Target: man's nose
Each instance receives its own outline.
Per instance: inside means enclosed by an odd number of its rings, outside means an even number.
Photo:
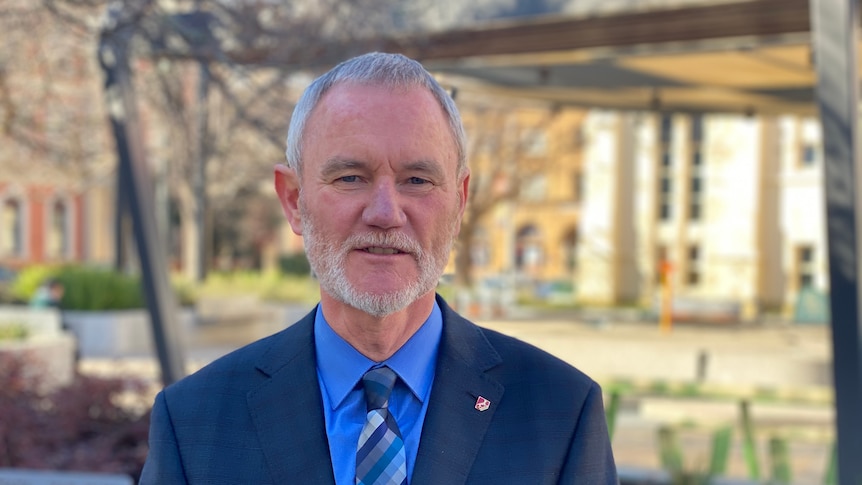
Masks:
[[[392,181],[380,181],[374,185],[368,202],[362,214],[363,220],[366,224],[384,229],[388,229],[400,226],[405,223],[406,217],[402,209],[397,189]]]

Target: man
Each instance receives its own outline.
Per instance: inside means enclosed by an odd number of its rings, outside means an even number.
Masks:
[[[467,202],[469,174],[465,161],[465,137],[458,112],[451,98],[418,63],[399,55],[373,53],[349,60],[313,82],[297,104],[288,132],[287,165],[275,167],[275,188],[292,229],[303,238],[310,263],[320,282],[321,300],[316,309],[291,327],[224,357],[158,394],[153,408],[148,459],[141,483],[402,484],[609,484],[617,481],[598,385],[573,367],[525,343],[476,326],[452,311],[434,290],[446,264]]]
[[[30,306],[34,308],[55,308],[59,309],[65,292],[65,287],[61,281],[53,277],[48,279],[39,286],[30,301]]]

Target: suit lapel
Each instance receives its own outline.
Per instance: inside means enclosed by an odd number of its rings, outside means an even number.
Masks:
[[[299,480],[309,483],[334,485],[334,480],[325,427],[322,403],[316,369],[313,340],[314,310],[309,315],[279,334],[268,351],[262,357],[257,366],[258,370],[270,378],[257,388],[249,392],[247,399],[252,418],[273,479],[275,483],[289,483]]]
[[[502,362],[499,355],[482,334],[479,328],[453,312],[439,297],[438,302],[443,312],[443,331],[435,377],[429,404],[422,431],[417,459],[413,474],[412,485],[431,485],[443,483],[454,485],[466,483],[472,465],[504,390],[503,386],[485,372]],[[481,397],[491,403],[486,410],[476,409],[477,400]]]

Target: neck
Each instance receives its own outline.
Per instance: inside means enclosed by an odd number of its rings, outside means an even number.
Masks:
[[[416,300],[403,310],[381,317],[375,317],[339,301],[322,291],[321,296],[321,307],[323,314],[333,331],[366,357],[376,362],[382,362],[390,357],[410,339],[430,315],[435,299],[435,292],[432,291]]]

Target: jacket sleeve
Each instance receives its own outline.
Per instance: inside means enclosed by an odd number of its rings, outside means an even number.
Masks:
[[[187,484],[173,426],[163,391],[156,396],[152,411],[149,432],[149,452],[142,473],[140,481],[140,485],[159,484]]]
[[[619,484],[604,411],[601,390],[597,383],[593,383],[583,405],[569,450],[567,459],[562,472],[559,483],[563,485],[576,484],[615,485]]]

